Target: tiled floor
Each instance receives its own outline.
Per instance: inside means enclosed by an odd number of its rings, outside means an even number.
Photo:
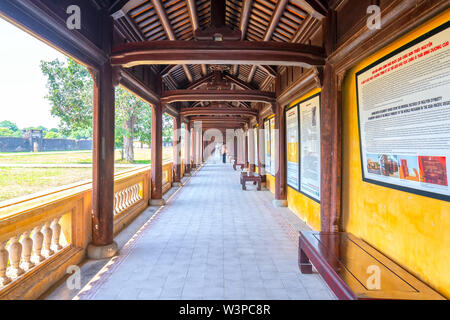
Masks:
[[[298,271],[296,242],[288,234],[285,221],[280,212],[287,209],[275,209],[271,202],[273,196],[267,191],[256,191],[253,185],[246,191],[242,191],[239,184],[239,172],[234,172],[229,164],[207,164],[188,183],[175,194],[171,201],[149,220],[121,251],[119,255],[111,260],[87,286],[78,294],[77,299],[333,299],[333,295],[318,274],[303,275]]]

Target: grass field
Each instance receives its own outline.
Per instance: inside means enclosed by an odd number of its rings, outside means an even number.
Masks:
[[[53,153],[32,153],[28,154],[0,153],[0,201],[11,199],[17,197],[42,191],[47,189],[61,186],[92,178],[92,168],[22,168],[6,167],[2,168],[1,164],[72,164],[92,164],[92,151],[69,151],[71,152]],[[150,164],[150,149],[137,149],[135,151],[135,164]],[[169,161],[173,159],[172,151],[172,147],[163,148],[163,161]],[[115,155],[116,163],[128,163],[121,160],[120,150],[117,150]],[[116,168],[116,172],[130,169],[128,168]]]
[[[18,154],[10,153],[0,154],[0,164],[44,164],[92,164],[92,151],[75,151],[77,152],[54,153],[44,152],[40,153]],[[135,159],[134,163],[139,164],[150,164],[151,150],[147,149],[135,148]],[[173,157],[173,152],[171,147],[165,147],[163,150],[163,161],[170,161]],[[120,150],[116,150],[115,155],[115,163],[128,163],[121,159],[121,154]]]

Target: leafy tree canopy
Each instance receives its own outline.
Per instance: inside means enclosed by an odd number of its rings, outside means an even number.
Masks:
[[[19,131],[14,131],[9,128],[1,127],[0,128],[0,136],[5,137],[22,137],[22,133]]]
[[[10,121],[6,120],[0,122],[0,127],[3,128],[7,128],[13,131],[19,131],[19,130],[18,126],[14,123]]]

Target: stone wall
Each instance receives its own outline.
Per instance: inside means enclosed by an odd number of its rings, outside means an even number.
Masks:
[[[39,151],[59,151],[82,150],[92,150],[92,140],[84,140],[62,139],[41,139],[40,143],[37,147]],[[29,138],[5,137],[0,137],[0,152],[29,152],[33,151],[33,146]]]

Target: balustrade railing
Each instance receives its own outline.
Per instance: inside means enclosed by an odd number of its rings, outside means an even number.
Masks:
[[[164,163],[162,167],[162,179],[163,177],[162,187],[163,193],[165,193],[172,187],[173,179],[173,162],[166,162],[168,163]]]
[[[36,299],[44,292],[65,275],[68,267],[79,263],[85,258],[85,251],[91,237],[92,187],[91,181],[84,181],[70,185],[65,186],[25,197],[14,199],[0,203],[0,299]],[[151,184],[151,166],[147,166],[118,173],[114,179],[114,229],[115,235],[127,225],[148,206]],[[163,168],[164,181],[163,185],[170,188],[173,180],[172,175],[173,163],[164,163]]]

